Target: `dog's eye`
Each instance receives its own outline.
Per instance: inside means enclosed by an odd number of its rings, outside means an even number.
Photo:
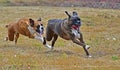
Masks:
[[[77,22],[78,23],[80,23],[79,19]]]
[[[43,26],[43,24],[40,25]]]
[[[41,26],[39,25],[36,27],[39,28]]]

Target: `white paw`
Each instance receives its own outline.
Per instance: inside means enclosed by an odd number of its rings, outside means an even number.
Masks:
[[[50,49],[52,49],[52,46],[48,45],[49,44],[44,45]]]
[[[88,49],[91,47],[88,45],[86,45],[85,48]]]
[[[4,38],[4,41],[7,41],[8,39],[8,37]]]
[[[90,55],[87,57],[91,58],[93,56]]]

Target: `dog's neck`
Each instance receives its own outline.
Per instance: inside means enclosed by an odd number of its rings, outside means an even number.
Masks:
[[[61,28],[65,33],[69,33],[67,32],[70,31],[70,27],[68,25],[68,20],[66,18],[63,22],[62,24],[61,22]],[[67,30],[67,31],[66,32],[66,30]]]
[[[70,28],[68,24],[68,19],[65,19],[62,24],[63,27],[62,28],[66,30],[70,30]]]

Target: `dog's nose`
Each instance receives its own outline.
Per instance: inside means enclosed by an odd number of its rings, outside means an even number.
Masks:
[[[41,29],[43,30],[45,28],[42,27]]]
[[[41,30],[44,31],[44,27],[41,27]]]

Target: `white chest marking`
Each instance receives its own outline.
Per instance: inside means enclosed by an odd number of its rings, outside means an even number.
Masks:
[[[74,29],[72,29],[72,33],[74,34],[77,39],[80,38],[80,33],[78,33],[78,31]]]
[[[30,26],[28,26],[28,30],[29,30],[31,34],[34,34],[36,31]]]

